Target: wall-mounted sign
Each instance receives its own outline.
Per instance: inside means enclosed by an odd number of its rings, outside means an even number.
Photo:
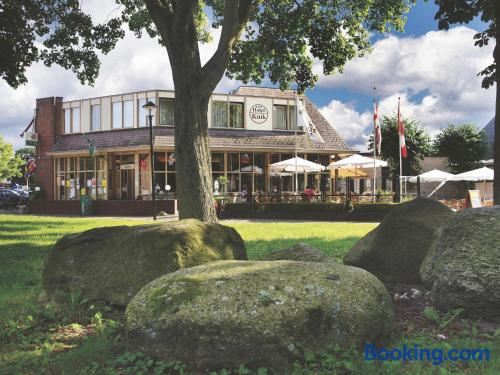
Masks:
[[[130,170],[135,169],[135,165],[133,164],[122,164],[120,168],[122,170]]]
[[[25,140],[26,144],[26,146],[36,146],[38,143],[38,134],[33,132],[25,132],[23,136]]]
[[[264,123],[268,118],[268,111],[266,107],[264,105],[260,104],[255,104],[249,108],[249,116],[252,121],[258,124]]]

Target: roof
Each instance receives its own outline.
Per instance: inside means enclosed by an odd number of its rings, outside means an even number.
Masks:
[[[211,149],[228,149],[263,150],[290,151],[295,148],[295,131],[273,131],[238,129],[231,129],[209,128],[209,141]],[[87,133],[87,135],[79,134],[60,135],[57,139],[52,152],[58,153],[88,150],[88,142],[86,137],[95,145],[98,150],[115,149],[133,149],[149,147],[149,128],[133,128]],[[325,142],[324,144],[314,144],[304,132],[297,132],[297,147],[300,152],[354,152],[345,142],[309,99],[305,97],[306,110]],[[293,99],[296,94],[291,90],[282,91],[277,89],[244,86],[236,90],[233,94],[266,97],[275,97]],[[154,146],[168,148],[174,146],[174,128],[160,126],[154,128]]]

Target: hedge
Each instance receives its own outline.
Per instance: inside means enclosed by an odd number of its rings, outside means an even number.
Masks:
[[[232,218],[257,218],[280,219],[294,219],[348,221],[381,221],[386,214],[397,205],[389,203],[354,203],[354,210],[351,212],[347,212],[344,203],[323,203],[299,202],[297,203],[226,203],[226,209],[227,217]]]

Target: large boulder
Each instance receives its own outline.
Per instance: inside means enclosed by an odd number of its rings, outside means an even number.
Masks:
[[[58,300],[67,300],[69,295],[73,294],[89,301],[99,301],[119,306],[126,306],[133,295],[149,282],[167,273],[217,260],[247,260],[244,242],[234,229],[223,225],[205,223],[195,220],[181,220],[183,221],[152,225],[105,227],[88,230],[81,233],[68,235],[60,239],[51,250],[43,274],[43,284],[48,295]]]
[[[307,244],[303,243],[298,243],[292,247],[280,250],[272,251],[258,260],[264,261],[283,260],[303,261],[308,262],[333,263],[336,261],[333,258],[325,254],[321,251]]]
[[[448,221],[455,214],[449,208],[434,200],[423,198],[416,199],[402,204],[391,210],[378,227],[370,232],[356,243],[353,247],[344,257],[344,263],[362,268],[372,273],[385,282],[410,283],[421,283],[419,272],[421,264],[432,244],[438,228]]]
[[[263,366],[282,369],[290,366],[296,360],[303,360],[305,355],[318,353],[336,344],[342,347],[376,341],[390,333],[392,317],[392,302],[383,284],[375,277],[362,269],[335,264],[289,261],[219,261],[166,275],[149,283],[130,301],[125,313],[125,325],[129,342],[135,348],[168,360],[179,360],[191,367],[199,369],[234,368],[243,365],[251,367]]]
[[[500,206],[489,207],[465,210],[456,214],[439,232],[435,244],[423,262],[421,269],[422,280],[431,288],[431,300],[437,307],[446,311],[451,309],[462,308],[471,316],[485,319],[500,322]]]

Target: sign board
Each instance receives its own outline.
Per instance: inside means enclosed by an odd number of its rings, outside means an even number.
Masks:
[[[26,146],[36,146],[38,143],[38,134],[33,132],[25,132],[23,136],[24,137]]]
[[[264,105],[260,104],[255,104],[250,107],[249,112],[249,116],[250,118],[254,123],[261,124],[267,121],[269,114],[267,109]]]
[[[121,170],[131,170],[135,168],[135,165],[133,164],[122,164],[120,167]]]
[[[468,191],[467,202],[467,207],[476,208],[482,207],[482,204],[480,196],[479,190],[470,190]]]

